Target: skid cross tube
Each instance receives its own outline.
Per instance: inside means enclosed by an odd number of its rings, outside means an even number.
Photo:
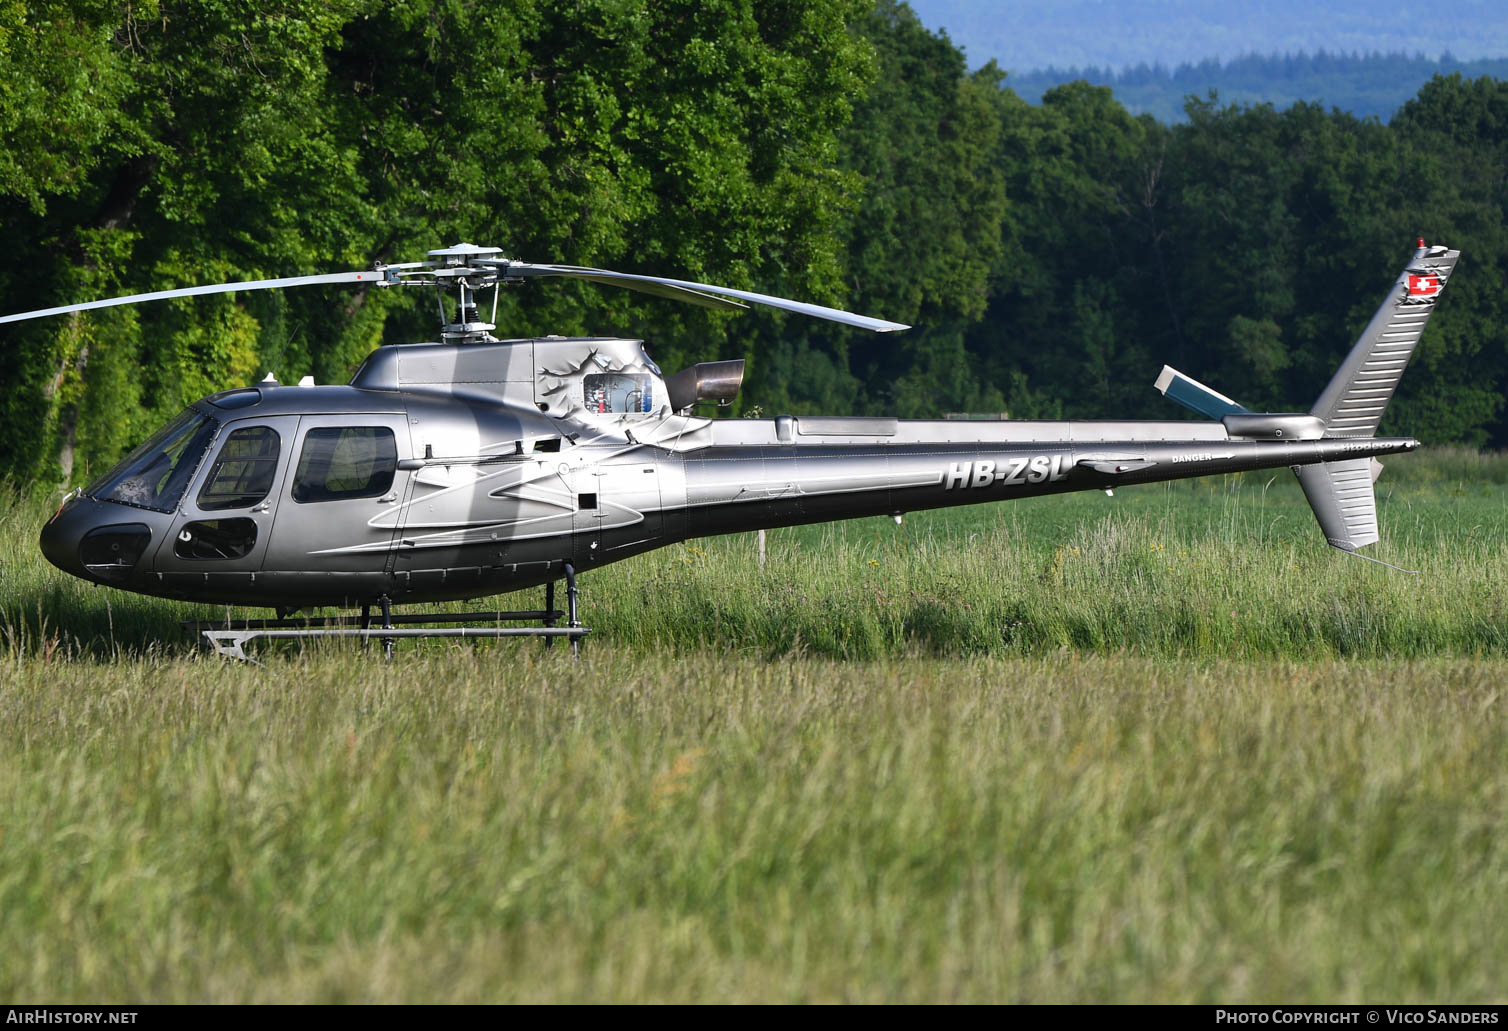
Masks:
[[[390,597],[384,593],[379,598],[381,609],[384,629],[389,629],[393,627]],[[384,661],[391,663],[395,639],[391,636],[383,636],[382,641],[384,652]]]
[[[555,594],[555,581],[551,580],[546,584],[545,603],[545,610],[541,617],[544,627],[552,627],[562,613],[555,610],[554,598]],[[554,637],[545,637],[545,646],[547,650],[553,647]]]
[[[582,627],[578,619],[578,592],[573,564],[567,562],[563,566],[567,587],[567,629],[578,629]],[[580,642],[580,635],[571,636],[572,658],[579,658]]]

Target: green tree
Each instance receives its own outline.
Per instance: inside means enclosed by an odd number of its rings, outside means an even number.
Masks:
[[[996,109],[1001,74],[992,65],[969,75],[962,53],[943,35],[927,31],[907,5],[883,0],[853,26],[877,57],[874,85],[854,107],[852,121],[839,135],[838,165],[861,192],[841,224],[843,291],[836,296],[854,309],[918,326],[909,332],[886,337],[788,321],[770,328],[786,340],[761,348],[752,388],[761,403],[795,410],[882,411],[906,415],[934,415],[949,409],[1002,406],[1000,394],[979,381],[963,344],[962,327],[978,320],[987,308],[991,273],[1002,254],[1006,206],[1005,173],[997,161],[1001,124]],[[811,375],[815,354],[825,355],[833,374]]]
[[[57,82],[56,63],[84,53],[99,91],[83,87],[68,91],[61,123],[24,105],[7,116],[25,126],[9,159],[21,172],[4,176],[0,207],[16,246],[4,256],[0,284],[13,309],[258,272],[266,266],[307,263],[327,244],[315,230],[316,216],[337,223],[356,195],[327,139],[323,85],[324,54],[348,10],[337,3],[312,12],[297,5],[227,3],[166,3],[123,7],[83,3],[28,13],[6,25],[9,38],[30,37],[37,47],[10,47],[7,56],[22,95],[38,83]],[[258,325],[228,299],[54,320],[18,328],[10,342],[17,362],[6,382],[4,424],[26,437],[8,450],[12,472],[70,475],[107,461],[192,396],[245,379],[257,365]],[[81,131],[64,145],[37,142],[71,126]],[[56,171],[60,146],[71,168],[67,175]]]
[[[1411,432],[1429,440],[1502,445],[1508,442],[1508,413],[1502,399],[1508,387],[1508,300],[1502,288],[1508,275],[1508,84],[1486,77],[1472,80],[1453,75],[1435,77],[1397,115],[1390,126],[1410,160],[1399,191],[1405,195],[1404,207],[1422,233],[1464,251],[1445,301],[1432,321],[1381,429]]]
[[[1133,119],[1105,90],[1077,82],[1049,92],[1040,108],[1026,105],[1006,89],[996,105],[1003,129],[996,160],[1006,171],[1011,206],[1004,234],[1013,242],[992,270],[993,295],[987,316],[968,333],[971,351],[982,358],[978,371],[989,383],[1008,384],[1007,402],[1014,414],[1130,414],[1145,406],[1143,391],[1149,344],[1141,312],[1144,307],[1160,313],[1164,296],[1157,262],[1145,260],[1163,246],[1161,166],[1165,130],[1148,119]]]

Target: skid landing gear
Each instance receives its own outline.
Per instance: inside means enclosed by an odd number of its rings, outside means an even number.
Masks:
[[[568,563],[562,567],[567,586],[567,609],[563,612],[554,607],[555,581],[546,584],[545,608],[538,610],[492,611],[393,615],[387,595],[378,598],[383,625],[374,629],[370,604],[363,604],[360,616],[347,616],[182,622],[183,629],[198,634],[219,655],[261,666],[243,647],[256,639],[281,639],[360,638],[365,642],[375,638],[383,642],[385,659],[390,662],[396,640],[408,638],[469,638],[540,637],[549,649],[556,638],[569,638],[573,657],[579,657],[580,639],[592,631],[578,620],[578,594],[574,568]],[[539,622],[539,626],[501,626],[497,623]],[[556,625],[562,615],[567,618],[564,626]],[[444,626],[438,624],[493,624]]]

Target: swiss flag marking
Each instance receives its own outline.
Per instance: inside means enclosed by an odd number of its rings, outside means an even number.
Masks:
[[[1438,275],[1409,275],[1407,279],[1407,288],[1410,296],[1433,296],[1440,291],[1441,285]]]

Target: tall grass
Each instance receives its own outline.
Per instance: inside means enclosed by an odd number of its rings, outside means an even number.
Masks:
[[[588,607],[602,632],[679,648],[737,642],[773,655],[792,650],[849,658],[924,653],[1039,655],[1061,648],[1178,657],[1503,655],[1506,651],[1508,491],[1487,481],[1456,487],[1426,475],[1379,489],[1384,540],[1368,553],[1419,574],[1415,577],[1326,548],[1301,492],[1287,473],[1128,490],[1108,499],[1096,493],[913,516],[901,528],[879,520],[771,533],[766,566],[760,568],[747,538],[691,543],[585,579]]]
[[[767,564],[758,565],[751,535],[689,542],[582,576],[584,616],[602,638],[675,650],[733,646],[763,655],[804,654],[863,660],[905,655],[1044,655],[1061,648],[1187,658],[1506,656],[1508,646],[1508,458],[1448,451],[1394,460],[1378,487],[1383,540],[1367,553],[1419,574],[1413,576],[1328,549],[1291,475],[1247,476],[1123,490],[1113,499],[1094,493],[908,516],[900,528],[885,519],[770,531]],[[46,499],[16,498],[0,512],[0,537],[10,558],[0,568],[0,629],[25,651],[58,646],[104,658],[164,646],[179,654],[192,645],[176,634],[177,621],[225,613],[93,587],[55,572],[36,553],[34,533],[47,514]]]

